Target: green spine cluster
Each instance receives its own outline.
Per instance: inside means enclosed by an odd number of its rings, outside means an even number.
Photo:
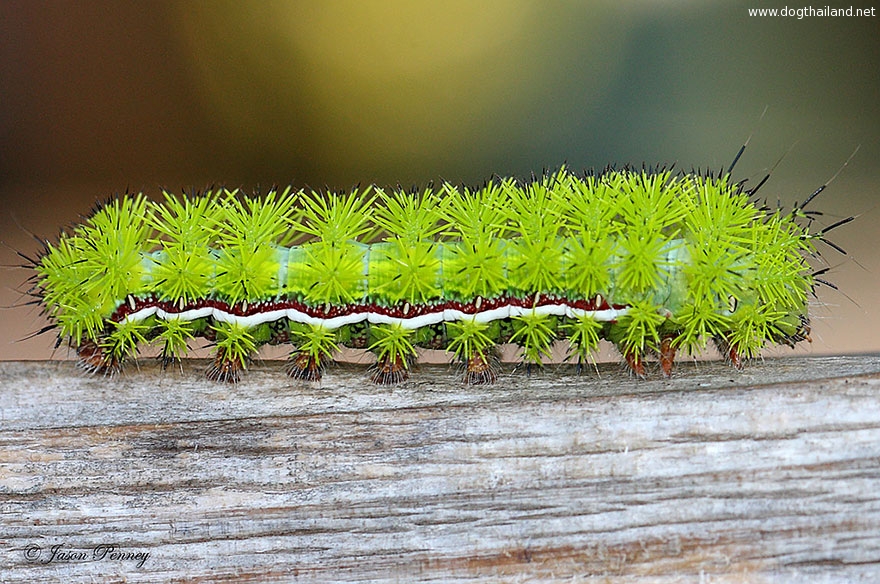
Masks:
[[[498,178],[475,190],[444,184],[439,188],[412,192],[371,187],[346,193],[283,190],[252,198],[230,190],[190,197],[166,194],[163,202],[151,202],[142,195],[118,196],[47,248],[37,266],[37,287],[47,314],[71,346],[97,345],[108,363],[121,363],[146,342],[159,343],[166,361],[184,357],[190,340],[201,336],[216,342],[219,360],[238,362],[243,369],[262,343],[291,341],[296,356],[319,368],[342,344],[371,349],[380,359],[406,369],[417,354],[416,347],[445,348],[464,362],[476,357],[487,361],[498,342],[514,342],[522,348],[522,360],[540,365],[555,340],[567,340],[578,362],[589,358],[601,339],[611,340],[624,354],[638,358],[667,346],[695,353],[711,340],[745,358],[753,356],[768,342],[793,343],[803,338],[812,279],[805,256],[813,251],[813,238],[796,213],[758,208],[730,177],[627,169],[579,176],[564,170],[527,182]],[[457,321],[410,330],[397,325],[347,325],[334,330],[286,321],[249,326],[203,318],[187,321],[151,316],[142,321],[113,322],[110,317],[127,298],[154,298],[181,306],[210,298],[239,306],[290,298],[318,308],[364,304],[401,308],[450,301],[469,303],[501,297],[532,298],[538,295],[569,301],[600,299],[629,309],[612,322],[599,322],[587,315],[571,318],[531,313],[497,322]]]

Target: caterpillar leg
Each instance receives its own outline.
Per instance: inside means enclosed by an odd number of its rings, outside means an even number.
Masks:
[[[336,342],[336,332],[319,325],[295,325],[290,330],[291,340],[296,344],[296,349],[290,355],[287,367],[287,373],[291,378],[307,381],[320,381],[327,364],[333,361],[332,356],[339,348]]]
[[[672,342],[675,337],[663,337],[661,340],[660,348],[659,352],[661,369],[664,377],[670,377],[672,373],[674,365],[674,361],[676,353],[676,349]]]
[[[297,351],[291,354],[286,368],[288,376],[295,379],[306,381],[321,381],[327,363],[319,357],[316,357],[305,351]]]
[[[634,351],[624,352],[624,357],[625,361],[632,373],[636,375],[640,379],[646,379],[646,370],[643,355]]]
[[[727,353],[727,358],[733,367],[741,371],[744,367],[741,356],[735,347],[730,347]]]
[[[373,383],[384,385],[396,384],[407,380],[409,376],[408,365],[405,359],[399,356],[384,355],[379,357],[370,378]]]
[[[409,365],[417,359],[418,354],[412,343],[413,331],[405,328],[398,324],[378,325],[370,328],[370,334],[374,340],[369,349],[377,355],[377,361],[371,375],[371,380],[378,384],[395,384],[405,381],[409,375]]]
[[[497,374],[489,359],[485,358],[481,354],[476,354],[467,359],[465,366],[464,384],[469,385],[494,384],[497,379]]]
[[[76,349],[79,367],[91,374],[99,375],[112,376],[120,372],[122,368],[122,362],[114,356],[113,352],[105,349],[98,342],[89,339],[82,342]]]
[[[232,383],[239,382],[241,375],[241,371],[245,370],[252,357],[258,349],[254,336],[255,329],[235,323],[221,323],[213,327],[216,333],[217,352],[213,362],[206,372],[206,376],[211,380]]]
[[[240,380],[243,367],[240,359],[230,356],[222,347],[216,354],[212,363],[208,368],[206,372],[206,377],[210,380],[219,382],[236,383]]]
[[[726,361],[730,363],[736,370],[742,370],[744,367],[742,356],[737,347],[733,345],[726,339],[722,337],[716,337],[714,340],[719,350],[724,357]]]

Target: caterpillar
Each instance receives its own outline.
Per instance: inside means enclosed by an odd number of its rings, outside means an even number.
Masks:
[[[495,382],[494,352],[500,343],[518,344],[524,364],[540,366],[558,339],[567,343],[570,358],[580,366],[591,358],[603,338],[617,345],[630,371],[643,379],[647,361],[656,358],[662,375],[671,375],[677,351],[699,352],[713,341],[732,365],[739,368],[769,343],[793,345],[809,338],[808,297],[827,268],[813,272],[807,260],[828,231],[852,219],[848,218],[815,233],[809,228],[816,213],[804,210],[825,186],[792,210],[771,209],[755,200],[755,191],[730,178],[733,165],[725,172],[680,172],[665,168],[622,168],[576,174],[565,168],[524,181],[497,177],[474,189],[448,183],[419,190],[359,188],[346,192],[275,189],[260,197],[224,189],[186,196],[164,192],[164,201],[154,203],[142,194],[117,195],[45,247],[33,264],[32,288],[59,339],[73,348],[86,370],[114,374],[146,344],[158,345],[163,365],[182,360],[194,338],[205,338],[217,348],[206,375],[212,380],[236,382],[263,344],[291,344],[286,373],[297,379],[318,381],[341,346],[367,349],[377,356],[370,377],[377,384],[406,380],[421,348],[444,349],[463,365],[465,384]]]

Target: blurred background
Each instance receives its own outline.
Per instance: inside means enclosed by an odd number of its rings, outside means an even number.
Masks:
[[[664,1],[447,0],[443,2],[391,0],[306,2],[236,1],[71,2],[4,0],[0,5],[0,213],[0,264],[18,265],[17,250],[31,257],[41,248],[35,236],[51,239],[107,195],[128,190],[159,197],[161,186],[177,191],[214,185],[264,190],[275,184],[346,189],[358,183],[413,186],[439,180],[478,185],[493,174],[526,176],[564,163],[576,169],[626,163],[674,163],[680,168],[725,168],[748,135],[754,135],[735,175],[755,181],[778,163],[763,195],[789,205],[804,198],[838,171],[859,144],[859,152],[812,208],[826,212],[824,224],[855,213],[859,220],[830,234],[848,255],[821,248],[833,269],[825,276],[841,289],[820,288],[814,311],[814,342],[803,350],[818,354],[880,351],[880,208],[880,17],[753,17],[747,8],[784,7],[785,3],[668,0]],[[36,307],[16,307],[0,311],[0,359],[44,359],[52,356],[52,334],[20,341],[45,324]],[[0,273],[0,305],[11,306],[25,301],[27,270],[6,267]]]

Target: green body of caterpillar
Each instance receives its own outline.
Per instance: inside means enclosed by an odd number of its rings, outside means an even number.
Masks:
[[[814,282],[804,256],[812,251],[813,234],[798,223],[799,214],[759,209],[730,177],[628,170],[579,177],[563,170],[528,183],[500,179],[474,191],[446,185],[420,192],[388,191],[373,188],[342,194],[284,190],[251,199],[229,191],[192,197],[169,196],[157,204],[140,195],[115,198],[48,248],[37,265],[37,289],[49,317],[87,365],[97,371],[113,371],[143,343],[158,343],[167,362],[185,356],[189,340],[201,336],[216,342],[217,356],[209,377],[234,380],[263,343],[292,342],[290,375],[314,380],[340,345],[368,348],[378,356],[374,380],[387,383],[404,378],[420,347],[447,349],[466,365],[466,382],[492,381],[491,355],[497,342],[518,343],[525,361],[539,365],[555,340],[567,340],[579,363],[588,358],[603,338],[616,344],[633,370],[642,377],[645,356],[658,353],[663,372],[669,375],[676,350],[699,351],[711,339],[738,365],[741,356],[752,357],[768,342],[794,343],[808,337],[807,298]]]

